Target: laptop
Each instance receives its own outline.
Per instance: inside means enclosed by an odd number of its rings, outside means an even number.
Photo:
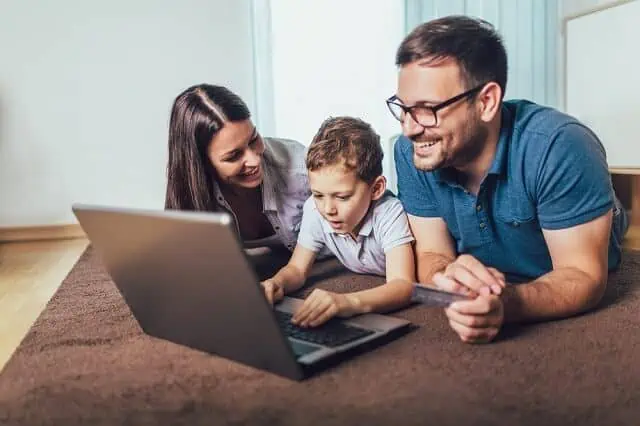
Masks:
[[[213,213],[134,209],[82,204],[74,204],[72,210],[122,296],[146,334],[299,381],[345,358],[387,342],[403,334],[411,328],[408,321],[387,315],[367,314],[346,319],[333,319],[318,328],[299,328],[290,322],[291,315],[303,303],[302,299],[287,297],[273,307],[267,301],[249,257],[236,235],[231,217],[225,213]]]

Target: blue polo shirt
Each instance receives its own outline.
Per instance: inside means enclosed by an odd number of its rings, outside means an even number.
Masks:
[[[423,217],[443,217],[455,242],[457,254],[471,254],[487,266],[492,266],[506,274],[509,282],[520,282],[533,279],[552,270],[552,262],[542,231],[568,228],[593,220],[614,208],[614,223],[610,240],[608,261],[610,269],[616,268],[621,258],[621,243],[627,224],[626,214],[617,201],[613,191],[604,148],[594,133],[574,118],[553,109],[522,100],[504,102],[502,108],[502,124],[495,158],[476,196],[458,183],[456,169],[448,168],[427,172],[416,169],[413,162],[413,146],[411,141],[402,135],[396,142],[394,150],[398,182],[398,196],[408,214]]]

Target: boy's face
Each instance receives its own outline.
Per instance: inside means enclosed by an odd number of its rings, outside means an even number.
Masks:
[[[332,165],[308,172],[311,191],[318,210],[336,232],[342,234],[349,233],[355,236],[359,230],[361,223],[367,212],[371,203],[382,196],[386,187],[385,177],[379,176],[371,185],[358,178],[354,170],[349,170],[341,165]]]

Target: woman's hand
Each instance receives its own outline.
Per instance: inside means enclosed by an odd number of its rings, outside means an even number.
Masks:
[[[261,282],[263,288],[268,302],[273,306],[273,304],[283,299],[284,295],[284,289],[282,285],[272,279],[268,279]]]
[[[358,298],[352,295],[335,293],[319,289],[315,289],[306,299],[303,304],[293,316],[292,321],[295,324],[302,327],[315,327],[324,323],[335,316],[347,317],[360,313],[360,303]]]

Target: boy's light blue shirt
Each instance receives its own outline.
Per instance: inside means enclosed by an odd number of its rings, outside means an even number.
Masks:
[[[337,233],[323,217],[317,209],[312,197],[307,200],[304,206],[303,216],[298,240],[298,244],[316,253],[325,248],[332,252],[347,268],[356,273],[372,274],[386,276],[386,253],[391,249],[400,245],[412,242],[414,238],[410,230],[406,214],[399,200],[390,193],[387,193],[373,204],[364,219],[356,241],[350,235]]]

